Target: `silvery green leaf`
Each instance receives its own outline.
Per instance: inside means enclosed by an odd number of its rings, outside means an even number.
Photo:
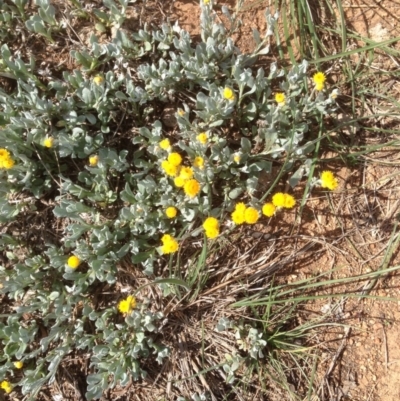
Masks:
[[[256,44],[257,47],[261,42],[261,40],[259,32],[257,29],[253,28],[252,31],[253,38]]]
[[[248,172],[257,172],[264,171],[270,173],[272,168],[272,162],[262,160],[251,164],[250,164]]]
[[[225,121],[221,119],[210,123],[209,126],[211,128],[217,127],[222,125],[224,122]]]
[[[93,100],[92,91],[90,89],[86,88],[85,87],[82,91],[82,98],[85,103],[89,105],[90,104],[92,104]]]
[[[243,153],[245,153],[250,154],[252,146],[250,140],[248,138],[242,137],[241,140],[241,146]]]
[[[191,208],[184,207],[180,209],[181,212],[183,217],[184,217],[186,221],[190,222],[191,220],[192,222],[196,215],[196,214],[195,210]]]
[[[243,192],[243,189],[241,188],[234,188],[236,189],[231,190],[228,195],[230,199],[235,199],[239,197]]]
[[[255,103],[254,102],[250,102],[243,110],[243,114],[245,121],[249,122],[253,120],[256,117],[257,113],[257,108]]]
[[[246,181],[247,190],[248,190],[251,195],[255,190],[256,190],[258,182],[258,178],[256,177],[249,177]]]
[[[270,51],[270,46],[268,45],[261,50],[256,53],[259,55],[265,55],[269,53]]]
[[[58,297],[59,299],[60,293],[56,291],[54,291],[50,293],[49,298],[49,299],[53,301],[57,299]]]

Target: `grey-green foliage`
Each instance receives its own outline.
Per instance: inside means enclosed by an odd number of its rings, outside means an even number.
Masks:
[[[35,4],[39,7],[38,9],[38,13],[32,16],[27,20],[25,24],[27,29],[32,32],[42,35],[52,43],[54,43],[54,40],[51,35],[53,31],[57,31],[60,27],[60,25],[55,16],[55,10],[54,6],[50,4],[50,0],[35,0]]]
[[[126,17],[126,13],[128,4],[137,1],[122,0],[118,0],[119,5],[112,0],[103,0],[103,4],[108,8],[108,12],[104,12],[97,9],[93,10],[95,16],[103,23],[107,25],[114,25],[117,29],[122,25]]]
[[[43,384],[53,381],[59,365],[65,357],[75,350],[83,350],[91,353],[90,366],[93,373],[89,375],[87,399],[99,398],[104,390],[119,383],[124,387],[132,376],[135,381],[146,374],[139,364],[140,359],[153,355],[159,364],[169,353],[167,348],[154,342],[151,334],[157,331],[158,321],[163,317],[160,312],[153,313],[148,309],[149,301],[145,301],[142,305],[117,323],[115,317],[117,311],[115,306],[98,310],[93,307],[93,298],[89,297],[91,280],[83,280],[84,274],[70,271],[66,265],[66,258],[55,246],[46,250],[46,255],[26,258],[23,263],[15,263],[13,269],[0,268],[0,276],[4,284],[1,293],[7,293],[10,299],[18,300],[19,305],[13,314],[9,316],[5,324],[0,323],[0,339],[4,348],[0,358],[2,364],[0,378],[12,369],[14,360],[23,360],[25,368],[24,376],[20,383],[23,394],[29,394],[31,400],[37,395]],[[10,238],[4,237],[2,241],[2,249],[10,249],[8,257],[12,258],[12,250],[18,247],[17,243]],[[39,330],[35,320],[23,316],[38,314],[47,330],[46,336]],[[91,330],[91,321],[96,327],[95,331]]]
[[[6,44],[1,47],[0,74],[16,81],[16,90],[9,94],[0,88],[0,148],[11,153],[15,165],[9,169],[0,168],[0,221],[8,223],[35,215],[39,204],[51,210],[61,239],[55,245],[43,238],[35,250],[27,249],[22,259],[13,251],[25,245],[22,240],[3,233],[0,244],[13,266],[0,268],[1,291],[18,305],[3,324],[0,380],[10,371],[13,359],[23,359],[27,365],[21,384],[23,393],[34,397],[42,385],[53,379],[58,366],[71,351],[82,350],[90,354],[89,398],[99,397],[105,389],[146,374],[138,361],[152,355],[160,362],[169,352],[152,340],[161,315],[145,307],[136,310],[124,320],[115,318],[116,305],[104,305],[97,310],[93,302],[98,286],[118,284],[121,259],[141,267],[150,277],[161,258],[160,240],[165,232],[177,238],[200,235],[202,221],[209,216],[217,217],[223,226],[238,199],[260,209],[262,195],[258,191],[260,172],[271,172],[274,160],[285,157],[288,170],[296,164],[299,168],[289,182],[294,187],[310,167],[309,153],[313,148],[315,140],[310,128],[321,115],[333,111],[335,104],[330,94],[307,89],[308,64],[304,61],[286,72],[275,63],[255,70],[254,65],[259,55],[268,53],[276,17],[266,12],[268,27],[265,37],[254,30],[255,50],[250,54],[241,54],[231,37],[239,21],[225,7],[221,8],[229,23],[227,27],[217,21],[210,5],[201,4],[201,42],[194,44],[189,34],[178,26],[165,23],[157,30],[145,25],[132,34],[122,28],[128,1],[104,1],[107,10],[96,13],[96,19],[112,30],[112,40],[103,44],[95,34],[90,37],[89,45],[71,49],[71,55],[81,69],[51,74],[44,80],[37,77],[35,60],[12,52]],[[53,32],[64,28],[49,0],[36,1],[37,11],[28,15],[24,2],[15,0],[12,5],[1,4],[0,37],[9,37],[14,18],[26,20],[26,27],[52,42],[58,38]],[[171,138],[173,151],[181,153],[185,167],[193,167],[193,173],[201,188],[197,196],[189,198],[164,171],[162,165],[171,151],[160,148],[160,141]],[[261,358],[266,340],[255,328],[246,327],[238,331],[238,345],[252,358]],[[243,360],[231,355],[223,365],[229,383]],[[176,121],[172,134],[159,114],[172,104]],[[71,253],[81,258],[84,268],[70,269],[65,264]],[[23,320],[27,313],[39,316],[46,328],[46,334],[38,332],[33,319]],[[164,211],[170,205],[180,210],[175,219],[167,219]],[[278,106],[272,94],[278,91],[285,93],[286,103]],[[222,320],[219,329],[232,329],[231,323]],[[207,133],[206,144],[197,139],[199,133]],[[193,164],[198,156],[204,160],[201,168]],[[234,93],[233,99],[226,98],[226,88]],[[163,289],[165,294],[173,292],[166,284]],[[93,155],[99,160],[92,165],[89,161]],[[87,330],[93,322],[97,330]]]
[[[223,368],[227,375],[226,379],[227,383],[232,383],[235,379],[235,372],[250,358],[256,360],[264,358],[265,356],[263,352],[267,344],[267,335],[264,331],[250,325],[242,323],[243,322],[236,323],[226,318],[222,318],[217,322],[216,330],[219,332],[234,330],[234,334],[237,346],[237,352],[232,355],[226,355],[225,360],[223,364]]]
[[[118,324],[114,324],[108,320],[113,311],[106,311],[101,313],[91,312],[89,308],[84,313],[84,316],[86,312],[91,320],[95,320],[97,314],[96,325],[96,340],[101,341],[102,345],[94,345],[94,338],[90,348],[92,349],[92,355],[90,365],[96,371],[88,377],[88,391],[86,395],[87,399],[93,399],[100,398],[104,390],[110,387],[114,387],[118,382],[123,386],[127,385],[131,378],[137,380],[146,376],[146,372],[140,367],[139,359],[148,357],[152,354],[156,355],[156,360],[160,365],[164,359],[169,353],[168,348],[155,344],[149,334],[155,331],[156,327],[154,324],[163,316],[160,313],[154,314],[142,311],[135,311],[126,318],[124,323]],[[109,380],[110,372],[113,372],[113,378],[111,382]]]

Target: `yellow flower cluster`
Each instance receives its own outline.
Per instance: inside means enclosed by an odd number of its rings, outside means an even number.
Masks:
[[[234,92],[231,88],[227,87],[225,87],[223,91],[223,95],[224,99],[231,101],[233,101],[235,100],[235,96]]]
[[[81,262],[81,261],[77,256],[73,255],[68,258],[67,263],[68,267],[72,268],[70,269],[74,269],[78,268]]]
[[[208,139],[208,137],[206,133],[205,132],[198,134],[196,138],[200,143],[205,144],[207,143]]]
[[[278,104],[278,105],[282,106],[286,104],[285,103],[286,98],[284,93],[277,93],[275,96],[275,100]]]
[[[183,166],[180,170],[179,174],[178,178],[179,176],[182,180],[186,181],[193,178],[194,173],[192,168],[190,167]]]
[[[167,151],[171,149],[171,145],[169,139],[163,139],[163,140],[159,142],[159,144],[160,148]]]
[[[193,198],[199,193],[201,188],[199,182],[195,179],[191,179],[187,181],[186,181],[183,186],[185,194],[191,198]]]
[[[296,203],[296,202],[295,198],[291,195],[286,193],[282,193],[281,192],[274,194],[272,198],[272,204],[277,208],[285,208],[290,209],[294,207]]]
[[[233,159],[235,163],[240,163],[241,157],[240,153],[236,153],[233,155]]]
[[[5,380],[1,382],[0,387],[2,389],[8,394],[11,393],[11,392],[13,388],[12,384],[8,381]]]
[[[254,224],[258,221],[259,217],[259,212],[253,207],[246,207],[245,203],[239,202],[241,203],[236,204],[235,209],[232,213],[231,215],[233,222],[237,225],[239,225],[245,223],[250,224]]]
[[[165,212],[166,216],[171,219],[175,217],[176,217],[177,213],[177,209],[175,207],[171,206],[167,208]]]
[[[98,75],[93,78],[93,82],[97,85],[99,85],[103,83],[104,82],[104,78],[102,76]]]
[[[182,157],[179,153],[175,152],[173,152],[168,155],[168,162],[173,166],[177,167],[181,165],[182,161]]]
[[[136,299],[134,296],[130,295],[125,299],[121,300],[118,305],[118,310],[123,314],[130,314],[136,306]]]
[[[209,217],[204,221],[203,226],[207,238],[212,239],[216,238],[219,234],[219,223],[217,219],[213,217]]]
[[[168,159],[162,161],[161,166],[165,173],[169,176],[174,177],[174,183],[176,187],[184,189],[185,194],[191,198],[193,198],[199,193],[201,188],[200,184],[197,180],[193,178],[194,172],[192,168],[187,166],[181,166],[182,161],[182,157],[179,153],[173,152],[169,154]],[[196,157],[193,163],[194,166],[200,169],[204,168],[204,159],[201,157]]]
[[[94,155],[89,157],[89,164],[92,168],[93,167],[97,166],[99,159],[100,158],[96,155]]]
[[[204,168],[204,164],[205,162],[203,157],[199,156],[195,157],[195,158],[193,162],[193,166],[201,170]]]
[[[269,202],[269,203],[264,204],[262,210],[263,214],[267,217],[271,217],[275,214],[276,208],[273,203]]]
[[[0,169],[11,169],[14,165],[15,163],[11,156],[9,151],[3,148],[1,148],[0,151]]]
[[[322,188],[326,188],[330,190],[334,190],[336,189],[338,185],[338,181],[337,179],[331,171],[323,171],[321,174],[321,184]]]
[[[48,148],[52,148],[54,144],[54,138],[52,137],[46,137],[43,142],[44,147]]]
[[[161,239],[162,244],[163,244],[161,248],[163,254],[168,254],[176,252],[178,250],[179,246],[178,242],[170,235],[169,234],[165,234]]]
[[[16,361],[13,363],[16,369],[22,369],[23,365],[24,365],[22,361]]]
[[[284,193],[275,193],[272,198],[272,202],[265,203],[262,208],[262,213],[267,217],[272,217],[275,213],[277,208],[287,208],[289,209],[294,207],[296,203],[295,199],[292,195]],[[244,223],[251,224],[255,224],[259,220],[260,214],[256,208],[252,207],[248,207],[243,203],[241,202],[236,204],[235,209],[231,214],[232,220],[237,226]]]
[[[175,177],[178,173],[179,170],[177,166],[172,165],[168,160],[163,160],[161,164],[161,166],[164,171],[168,176]]]
[[[315,85],[315,89],[319,91],[321,91],[324,89],[326,78],[325,74],[322,72],[318,72],[313,75],[313,80]]]
[[[175,152],[173,152],[168,155],[168,159],[162,161],[161,166],[164,171],[168,176],[172,176],[173,177],[177,176],[180,169],[180,165],[182,162],[182,157],[179,153]]]

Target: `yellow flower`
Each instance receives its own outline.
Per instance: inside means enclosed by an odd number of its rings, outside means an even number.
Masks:
[[[136,299],[134,296],[130,295],[125,299],[121,300],[118,305],[118,310],[123,314],[130,314],[136,306]]]
[[[283,207],[283,206],[285,202],[285,194],[280,192],[275,194],[274,194],[272,198],[272,202],[275,207]]]
[[[216,238],[219,234],[219,223],[217,219],[213,217],[209,217],[204,221],[203,225],[207,238],[211,239]]]
[[[245,222],[244,213],[236,210],[232,212],[231,216],[232,220],[236,225],[240,225],[244,223]]]
[[[24,365],[22,361],[16,361],[13,363],[16,369],[22,369],[23,365]]]
[[[177,213],[177,209],[175,207],[171,206],[167,208],[165,212],[166,216],[171,219],[175,217],[176,217]]]
[[[295,198],[291,195],[289,194],[285,194],[285,199],[283,207],[286,208],[290,209],[294,207],[296,203],[296,202]]]
[[[11,169],[15,164],[14,160],[12,158],[8,158],[1,161],[0,162],[0,168]]]
[[[3,148],[0,148],[0,160],[4,160],[10,158],[10,152]]]
[[[185,181],[190,179],[192,178],[194,173],[193,172],[192,168],[188,167],[182,167],[180,171],[179,176],[181,178]]]
[[[292,208],[295,206],[296,202],[295,198],[292,195],[284,193],[277,193],[273,195],[272,199],[272,203],[275,207]]]
[[[173,238],[172,236],[168,234],[164,234],[162,238],[161,237],[161,242],[164,243],[168,242],[174,239]]]
[[[81,261],[77,256],[73,255],[68,258],[67,265],[72,269],[76,269],[80,265]]]
[[[179,116],[183,117],[185,115],[185,111],[184,110],[179,108],[177,112]]]
[[[322,72],[318,72],[314,74],[313,79],[313,80],[315,84],[322,83],[322,84],[325,83],[326,79],[326,77],[324,73]]]
[[[338,186],[338,181],[337,179],[331,171],[323,171],[321,174],[321,184],[322,188],[326,188],[330,190],[335,190]]]
[[[184,185],[184,191],[186,195],[192,198],[196,196],[200,191],[200,185],[198,181],[194,179],[189,179],[191,180],[186,181]]]
[[[277,93],[275,96],[275,100],[278,104],[279,105],[283,105],[285,104],[285,100],[286,98],[284,93]]]
[[[236,225],[239,225],[244,223],[245,221],[245,216],[246,206],[244,203],[240,202],[241,203],[236,204],[234,212],[231,214],[232,220]]]
[[[199,156],[195,157],[195,158],[193,162],[193,166],[197,168],[202,170],[204,167],[204,158],[200,156]]]
[[[102,76],[98,75],[93,78],[93,82],[97,85],[99,85],[103,83],[104,82],[104,78]]]
[[[52,148],[54,143],[54,138],[52,137],[46,137],[43,142],[43,145],[47,148]]]
[[[211,228],[207,230],[205,230],[206,237],[210,239],[212,239],[216,238],[219,234],[219,229],[217,228]]]
[[[316,90],[320,91],[323,89],[325,84],[326,78],[325,74],[322,72],[316,72],[313,77],[313,82],[314,80]]]
[[[246,205],[242,202],[240,202],[236,204],[235,209],[235,210],[240,212],[243,213],[244,213],[246,209]]]
[[[170,153],[168,157],[168,162],[173,166],[178,167],[182,162],[182,158],[180,154],[175,152],[171,153]]]
[[[163,253],[163,254],[167,254],[176,252],[178,250],[179,246],[178,242],[170,235],[166,234],[161,238],[161,240],[163,244],[161,248]]]
[[[173,177],[177,175],[178,173],[178,167],[175,166],[171,164],[168,160],[164,160],[163,162],[162,160],[161,166],[166,174]]]
[[[233,160],[236,162],[234,163],[239,163],[241,159],[241,155],[239,153],[235,153],[233,157]]]
[[[184,186],[185,182],[185,180],[181,177],[179,176],[174,179],[174,183],[176,187],[181,188]]]
[[[247,207],[244,214],[245,220],[245,222],[249,224],[254,224],[258,221],[259,217],[259,213],[256,209],[252,207]]]
[[[0,385],[0,388],[4,390],[7,394],[11,393],[11,392],[13,388],[12,384],[8,381],[2,381]]]
[[[263,214],[268,217],[272,217],[275,213],[276,209],[274,205],[274,204],[269,202],[269,203],[264,204],[263,208],[262,209]]]
[[[203,4],[208,5],[210,2],[210,0],[203,0]]]
[[[161,149],[166,150],[167,150],[171,149],[171,145],[169,139],[162,139],[164,140],[160,141],[159,145]]]
[[[96,166],[97,166],[99,159],[100,158],[96,155],[94,155],[89,157],[89,165],[93,167]]]
[[[208,137],[206,133],[205,132],[198,134],[196,138],[200,143],[205,144],[207,143]]]
[[[223,95],[224,99],[231,101],[234,101],[235,99],[235,95],[232,89],[228,87],[225,87],[223,91]]]

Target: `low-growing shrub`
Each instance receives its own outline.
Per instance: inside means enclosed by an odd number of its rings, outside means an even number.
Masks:
[[[230,28],[216,21],[212,1],[201,2],[201,40],[195,43],[179,26],[166,23],[156,30],[145,24],[138,32],[128,32],[122,27],[128,1],[119,0],[120,5],[104,0],[107,10],[95,13],[99,32],[113,28],[113,38],[105,44],[92,33],[89,48],[71,48],[71,56],[80,68],[44,79],[38,75],[34,59],[23,60],[4,43],[1,48],[0,73],[16,82],[16,89],[10,93],[0,89],[0,221],[8,227],[25,220],[29,226],[32,216],[50,209],[52,213],[43,217],[42,227],[56,230],[59,237],[51,241],[41,237],[32,245],[8,232],[1,235],[0,247],[9,260],[0,270],[1,290],[13,306],[1,317],[0,336],[3,346],[0,352],[2,388],[7,392],[20,385],[23,393],[35,397],[43,385],[54,380],[58,367],[66,355],[80,351],[89,357],[90,374],[87,379],[87,399],[99,398],[105,389],[144,377],[141,360],[152,356],[160,364],[168,354],[168,348],[157,342],[156,334],[162,314],[149,301],[130,291],[121,293],[119,304],[99,298],[106,285],[113,292],[121,288],[119,269],[121,261],[127,260],[151,278],[162,273],[157,268],[181,251],[187,238],[204,236],[211,240],[227,235],[239,225],[257,223],[296,205],[295,196],[283,191],[283,174],[288,174],[291,189],[308,173],[311,165],[310,153],[318,140],[313,131],[320,117],[334,110],[337,92],[328,90],[323,72],[310,74],[306,60],[286,71],[271,61],[267,67],[254,68],[259,56],[268,55],[277,17],[265,12],[268,29],[264,37],[254,30],[255,50],[250,54],[242,54],[230,38],[238,22],[225,6],[221,9]],[[14,6],[0,2],[2,10],[0,37],[8,37],[11,24],[20,21],[33,34],[38,34],[53,44],[66,28],[57,19],[55,10],[48,0],[36,1],[39,10],[29,16],[24,1],[13,1]],[[250,353],[260,353],[264,340],[249,328]],[[312,181],[329,189],[336,189],[337,180],[328,171],[322,179]],[[13,375],[17,366],[23,369],[23,377],[15,381]],[[274,163],[281,168],[278,177],[271,176]],[[264,179],[262,191],[259,181],[261,173],[268,173],[270,178]]]

